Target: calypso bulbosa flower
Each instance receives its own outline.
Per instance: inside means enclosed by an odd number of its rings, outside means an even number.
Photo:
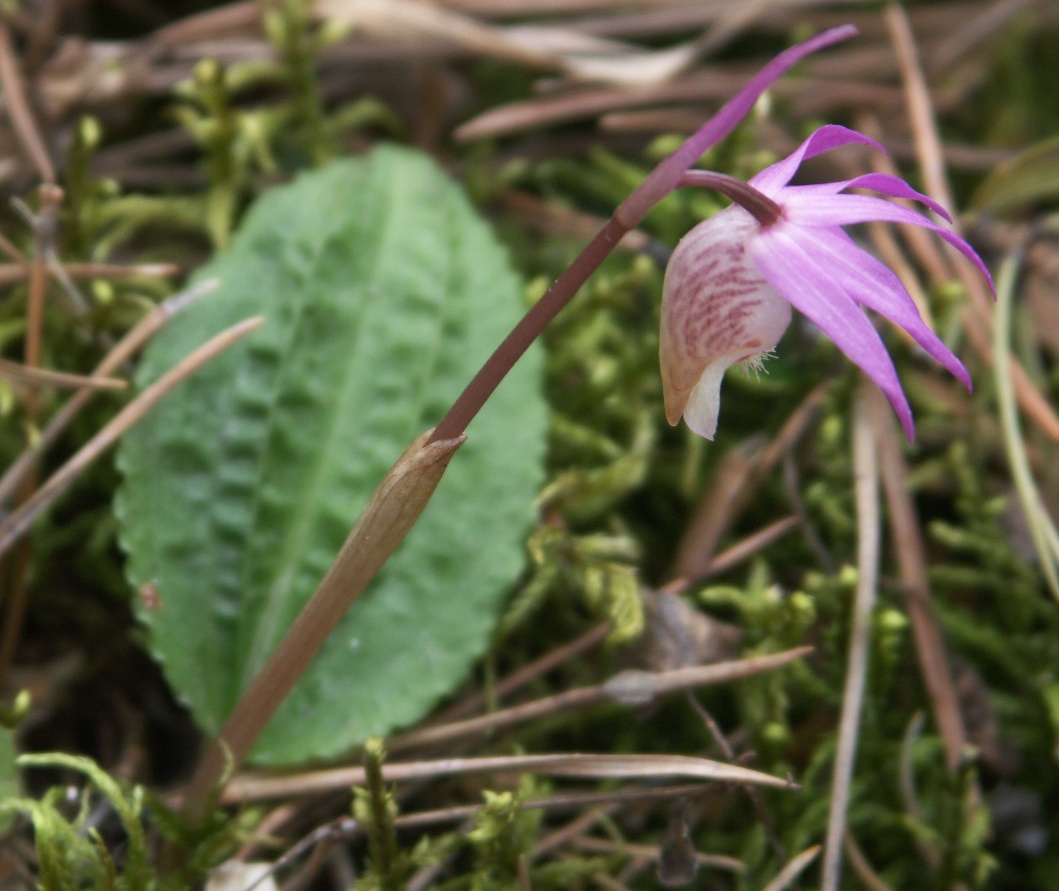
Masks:
[[[888,351],[863,308],[869,308],[903,328],[922,348],[970,389],[971,381],[965,367],[926,324],[895,273],[856,244],[841,226],[878,220],[911,224],[932,230],[971,260],[992,287],[991,277],[978,255],[961,237],[918,212],[875,196],[847,193],[850,188],[867,189],[889,197],[917,200],[948,221],[949,217],[939,205],[897,177],[872,173],[841,182],[799,186],[788,185],[803,160],[850,143],[879,144],[857,132],[835,125],[819,128],[791,156],[769,167],[746,183],[709,171],[689,170],[680,183],[714,188],[737,202],[692,229],[678,244],[668,264],[664,282],[660,356],[666,412],[671,425],[683,417],[693,431],[711,440],[717,427],[722,377],[731,364],[758,361],[773,349],[790,323],[792,306],[816,324],[888,397],[910,441],[914,436],[912,414]]]

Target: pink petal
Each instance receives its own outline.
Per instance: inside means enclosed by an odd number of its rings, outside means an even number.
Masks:
[[[835,195],[849,188],[865,188],[893,197],[915,200],[924,204],[951,224],[951,217],[943,207],[928,196],[917,191],[900,178],[886,174],[873,173],[860,176],[853,179],[828,183],[789,187],[783,190],[780,197],[786,202],[798,202],[807,200],[807,196],[812,195],[814,199],[827,194]]]
[[[972,383],[966,368],[922,319],[914,302],[905,290],[898,277],[882,262],[857,246],[849,236],[841,230],[817,230],[811,232],[814,251],[824,258],[836,283],[860,304],[874,310],[902,328],[931,356],[942,365],[970,390]]]
[[[835,280],[831,269],[814,258],[813,233],[801,232],[788,226],[781,226],[765,232],[749,246],[749,253],[763,276],[794,306],[831,337],[835,344],[880,387],[891,403],[910,441],[914,441],[914,429],[911,412],[892,361],[878,333],[854,300]]]
[[[674,425],[682,414],[692,431],[712,440],[717,424],[721,382],[728,366],[773,349],[792,318],[789,304],[765,281],[747,255],[746,246],[760,230],[755,220],[740,208],[733,206],[692,229],[676,247],[667,267],[663,292],[660,358],[667,419]]]
[[[981,259],[965,240],[953,232],[912,210],[872,196],[843,194],[826,197],[818,195],[796,195],[797,188],[784,191],[783,203],[786,219],[801,226],[822,227],[833,227],[875,221],[885,221],[911,224],[933,231],[971,260],[989,284],[995,296],[995,288],[990,274]]]
[[[788,183],[804,160],[845,145],[858,143],[870,145],[885,153],[885,149],[874,140],[858,132],[839,125],[825,125],[815,131],[787,158],[764,169],[748,182],[771,197],[775,197],[777,191]]]

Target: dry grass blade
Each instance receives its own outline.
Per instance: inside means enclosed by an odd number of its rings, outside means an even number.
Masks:
[[[571,839],[571,845],[583,851],[595,853],[623,853],[630,857],[638,857],[658,862],[662,850],[657,846],[650,846],[620,842],[584,836]],[[717,869],[736,874],[743,874],[746,870],[745,864],[736,858],[719,855],[713,855],[695,852],[695,861],[698,865]]]
[[[508,59],[532,67],[553,70],[561,67],[559,60],[552,54],[532,49],[512,39],[497,27],[483,24],[468,16],[412,0],[316,0],[313,12],[329,21],[362,31],[406,39],[411,37],[440,39],[454,44],[465,50]]]
[[[553,754],[442,759],[427,761],[383,764],[382,769],[383,779],[387,783],[482,773],[530,773],[551,776],[602,779],[664,779],[689,778],[730,783],[749,783],[777,788],[796,788],[788,779],[776,777],[736,765],[688,756],[665,755]],[[221,800],[226,803],[248,802],[317,794],[365,784],[366,770],[360,766],[325,770],[287,777],[244,777],[229,783]]]
[[[781,667],[811,652],[812,647],[799,647],[779,653],[742,660],[676,669],[664,672],[624,671],[602,684],[582,687],[475,718],[434,727],[419,728],[393,738],[389,743],[390,751],[435,744],[470,735],[496,730],[541,717],[572,709],[582,709],[610,702],[618,702],[631,705],[643,705],[658,696],[677,691],[749,677]]]
[[[920,62],[914,34],[907,15],[900,5],[890,2],[885,9],[885,21],[897,55],[906,93],[916,151],[928,193],[946,208],[953,208],[954,204],[947,176],[940,137],[938,132],[929,89]]]
[[[197,285],[168,299],[154,309],[131,329],[111,350],[92,373],[94,377],[104,376],[114,371],[139,351],[170,318],[190,303],[215,289],[218,281],[212,280]],[[69,424],[97,392],[93,389],[85,389],[73,396],[48,422],[32,444],[12,464],[0,479],[0,505],[5,504],[32,470],[38,455],[54,443]]]
[[[813,861],[820,850],[820,846],[813,846],[794,857],[790,862],[786,864],[779,874],[762,889],[762,891],[783,891],[791,885],[798,877]]]
[[[62,273],[71,279],[140,277],[173,277],[179,272],[179,267],[174,264],[164,263],[134,264],[130,265],[113,263],[82,263],[74,262],[61,264]],[[16,264],[0,265],[0,285],[10,284],[22,281],[30,277],[31,269],[30,262],[23,260]]]
[[[756,554],[764,548],[780,539],[799,526],[801,521],[796,515],[782,518],[771,523],[716,555],[709,563],[704,575],[711,576],[725,572]]]
[[[45,183],[54,183],[56,179],[55,170],[29,106],[24,84],[7,24],[0,19],[0,82],[6,102],[6,111],[10,118],[20,142],[33,163],[41,180]]]
[[[847,829],[844,838],[844,849],[849,859],[851,867],[867,891],[894,891],[881,878],[875,871],[864,855],[851,832]]]
[[[933,716],[944,742],[947,764],[954,769],[959,762],[967,738],[940,628],[930,605],[931,596],[925,550],[900,445],[886,400],[880,391],[873,389],[868,392],[869,413],[879,453],[879,462],[900,576],[905,592],[905,603],[913,633],[919,665],[930,697]]]
[[[950,35],[944,36],[930,58],[927,67],[931,73],[951,72],[957,63],[985,42],[994,39],[1013,18],[1028,8],[1045,6],[1038,0],[1000,0],[986,7],[984,12],[970,16],[967,23]],[[965,21],[961,17],[955,21]]]
[[[855,492],[858,538],[858,578],[849,644],[848,664],[843,693],[838,741],[835,758],[823,868],[822,891],[836,891],[839,886],[842,845],[846,827],[846,817],[858,738],[871,638],[871,622],[878,578],[880,541],[880,516],[878,490],[878,464],[864,392],[868,385],[862,383],[861,394],[854,406],[853,431]]]
[[[826,389],[822,385],[815,388],[789,416],[773,440],[764,446],[755,444],[743,453],[735,451],[725,456],[721,467],[713,473],[714,484],[701,496],[699,504],[679,544],[672,576],[676,578],[696,578],[715,571],[713,555],[724,533],[746,508],[771,470],[800,438],[816,418]]]
[[[902,8],[891,3],[886,9],[886,23],[897,53],[908,99],[916,155],[927,186],[927,192],[949,210],[954,207],[945,167],[942,145],[928,87],[919,61],[911,26]],[[948,273],[938,268],[938,260],[948,269],[954,268],[968,294],[969,306],[966,316],[967,332],[972,344],[985,361],[995,365],[996,357],[992,354],[990,300],[988,290],[965,258],[953,256],[951,251],[943,261],[937,246],[924,230],[903,227],[903,234],[918,249],[916,254],[932,268],[935,279],[948,279]],[[1055,442],[1059,442],[1059,416],[1015,359],[1011,359],[1011,374],[1019,402],[1041,431]],[[1004,10],[1005,16],[1013,10]],[[954,228],[959,231],[958,221]]]
[[[17,385],[40,388],[49,387],[68,389],[87,388],[97,390],[122,390],[128,386],[127,382],[121,379],[98,376],[86,376],[37,368],[31,368],[10,360],[0,358],[0,378]]]
[[[508,135],[525,130],[590,118],[606,113],[632,108],[650,107],[673,102],[687,102],[705,99],[720,101],[737,91],[745,81],[744,77],[715,69],[709,75],[695,74],[674,83],[633,91],[626,88],[609,87],[571,94],[517,101],[485,112],[462,125],[455,132],[456,140],[465,142]]]
[[[562,664],[596,647],[604,641],[611,632],[610,622],[604,622],[595,626],[574,640],[560,646],[498,681],[491,691],[492,697],[499,701],[527,684],[553,670]],[[433,716],[430,721],[431,725],[448,723],[480,710],[487,705],[485,694],[473,694]]]
[[[587,240],[597,233],[605,221],[601,217],[573,210],[539,198],[531,194],[513,189],[506,189],[499,196],[505,210],[518,217],[521,225],[542,231]],[[651,247],[651,239],[640,230],[634,229],[625,233],[617,247],[632,252],[647,252]]]
[[[23,504],[0,523],[0,554],[6,552],[28,529],[41,512],[51,505],[88,466],[130,429],[156,404],[185,379],[241,338],[260,326],[265,321],[261,316],[243,321],[219,334],[185,358],[131,402],[58,470]]]

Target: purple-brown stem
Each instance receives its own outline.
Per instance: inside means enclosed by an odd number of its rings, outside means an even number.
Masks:
[[[845,25],[824,32],[785,51],[769,62],[753,79],[671,155],[660,163],[621,205],[575,261],[566,269],[487,360],[435,429],[430,442],[454,438],[461,435],[512,367],[616,246],[624,234],[639,224],[650,209],[678,186],[688,170],[706,151],[729,133],[747,114],[764,91],[781,75],[806,56],[822,48],[847,39],[857,32],[853,25]]]

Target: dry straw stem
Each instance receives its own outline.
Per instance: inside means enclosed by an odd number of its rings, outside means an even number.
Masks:
[[[827,386],[822,384],[813,389],[787,419],[775,437],[765,447],[752,443],[741,451],[734,451],[723,458],[721,466],[713,475],[714,484],[704,492],[678,546],[672,577],[694,579],[720,571],[717,565],[721,558],[714,559],[714,552],[725,532],[752,501],[755,494],[773,468],[803,435],[817,417]],[[733,557],[726,552],[725,559],[729,561]]]
[[[428,761],[382,764],[382,778],[387,783],[483,773],[528,773],[558,777],[590,779],[665,779],[688,778],[729,783],[749,783],[776,788],[796,788],[792,781],[739,766],[697,757],[673,755],[546,754],[534,755],[441,759]],[[223,792],[222,802],[231,804],[312,795],[363,785],[366,781],[365,768],[358,766],[325,770],[287,777],[244,778],[230,783]]]
[[[948,180],[940,136],[938,132],[929,88],[921,64],[914,34],[908,16],[900,5],[892,2],[887,4],[884,14],[886,24],[898,61],[906,94],[916,155],[920,160],[920,167],[928,193],[944,207],[951,208],[955,206]]]
[[[844,850],[849,859],[850,865],[859,880],[867,891],[893,891],[874,870],[857,843],[852,833],[847,829],[844,838]]]
[[[925,549],[908,479],[908,474],[888,405],[882,392],[872,387],[867,394],[869,416],[879,453],[879,460],[894,548],[896,552],[900,578],[904,588],[906,611],[909,617],[921,672],[930,698],[932,714],[944,742],[948,767],[953,770],[961,759],[967,738],[945,652],[944,642],[939,625],[930,605],[931,596]]]
[[[127,388],[127,382],[121,379],[98,376],[86,376],[37,368],[32,368],[10,360],[0,358],[0,378],[19,386],[39,388],[50,387],[64,389],[72,389],[85,388],[99,390],[121,390]]]
[[[559,71],[564,67],[561,58],[554,54],[540,51],[517,40],[503,29],[482,23],[456,12],[410,0],[315,0],[314,11],[321,19],[356,30],[386,37],[432,39],[458,47],[463,51],[502,58],[531,67]]]
[[[570,821],[538,838],[532,850],[532,859],[537,859],[557,849],[572,843],[598,824],[609,819],[620,807],[621,802],[616,801],[586,809]],[[696,790],[700,787],[691,787]]]
[[[180,271],[177,265],[168,263],[134,264],[74,262],[61,264],[61,270],[70,280],[103,278],[168,277],[174,276]],[[24,258],[13,264],[0,265],[0,286],[24,281],[31,276],[31,263]]]
[[[467,438],[463,436],[431,442],[432,430],[425,431],[410,445],[380,483],[319,586],[262,668],[243,694],[215,740],[210,745],[191,782],[184,811],[192,818],[201,817],[211,792],[226,770],[238,769],[276,710],[350,606],[360,595],[413,526],[432,495],[453,455]]]
[[[992,345],[992,296],[978,272],[960,258],[950,258],[943,254],[929,233],[917,227],[902,227],[901,235],[935,284],[951,282],[954,271],[949,259],[955,261],[955,272],[968,298],[968,304],[963,316],[965,329],[970,345],[987,365],[996,366]],[[1040,432],[1054,442],[1059,442],[1059,415],[1029,377],[1016,358],[1012,356],[1009,361],[1009,371],[1018,403]],[[897,174],[896,166],[887,158],[875,155],[872,167],[878,172]],[[877,140],[883,137],[878,122],[867,118],[858,128]],[[952,228],[959,233],[958,220]],[[914,296],[916,291],[910,287],[910,291]]]
[[[597,853],[624,854],[629,857],[640,858],[655,862],[659,860],[662,852],[659,846],[642,845],[585,836],[580,836],[571,840],[570,845],[584,852]],[[721,870],[740,875],[746,871],[745,864],[738,859],[726,856],[705,854],[695,851],[695,861],[698,865]]]
[[[31,160],[41,181],[39,216],[31,219],[35,240],[35,251],[29,267],[29,291],[27,304],[24,361],[27,367],[34,368],[39,365],[47,273],[46,259],[52,250],[57,228],[57,215],[64,193],[55,183],[55,170],[27,99],[24,82],[6,22],[0,19],[0,79],[7,112],[18,140]],[[31,425],[36,417],[38,402],[34,391],[30,391],[25,398],[26,413]]]
[[[130,429],[152,408],[173,389],[207,362],[262,324],[264,317],[254,317],[237,324],[217,335],[182,360],[125,407],[58,470],[23,504],[0,523],[0,554],[5,553],[27,530],[40,513],[53,503],[86,468]]]
[[[892,2],[886,9],[885,20],[897,55],[906,93],[916,154],[928,194],[949,209],[954,208],[944,158],[942,141],[938,130],[929,88],[921,66],[911,26],[902,8]],[[954,268],[968,295],[969,305],[965,314],[966,329],[973,348],[991,366],[997,361],[992,348],[992,322],[988,289],[968,262],[949,253],[943,255],[925,231],[904,226],[903,232],[937,280],[949,280]],[[1040,430],[1054,442],[1059,442],[1059,416],[1013,356],[1009,361],[1011,376],[1018,401]],[[1001,4],[1005,15],[1013,15],[1021,3]],[[958,220],[952,228],[960,234]]]
[[[782,891],[791,886],[802,872],[813,862],[820,850],[820,846],[813,846],[799,854],[786,864],[779,874],[762,889],[762,891]]]
[[[215,279],[200,283],[164,301],[153,309],[121,338],[93,371],[93,378],[105,376],[115,371],[142,348],[172,316],[194,301],[214,290],[218,283]],[[49,421],[33,442],[12,464],[0,479],[0,506],[11,498],[25,478],[30,474],[38,456],[54,443],[75,417],[96,394],[95,388],[86,388],[73,396]]]
[[[492,686],[489,697],[493,700],[501,700],[566,662],[579,656],[596,647],[606,639],[611,630],[610,622],[602,622],[573,640],[560,646],[516,670]],[[429,722],[429,726],[445,724],[480,710],[486,706],[487,700],[484,694],[476,693],[466,697],[449,708],[435,714]]]
[[[776,520],[716,555],[708,564],[704,573],[696,581],[706,577],[720,574],[745,561],[798,527],[802,523],[798,516],[790,516]]]
[[[782,667],[810,653],[813,648],[803,646],[778,653],[735,661],[688,667],[661,672],[630,670],[621,672],[603,683],[574,689],[478,717],[439,726],[420,728],[395,737],[387,744],[390,751],[435,744],[470,735],[493,731],[534,719],[574,709],[582,709],[608,703],[643,705],[662,695],[691,688],[722,683],[753,676]]]
[[[878,578],[880,546],[880,516],[878,490],[878,460],[869,419],[865,391],[868,387],[862,383],[861,394],[854,404],[853,431],[853,461],[858,540],[857,570],[858,574],[837,747],[835,758],[823,868],[822,891],[838,891],[842,848],[866,680],[871,639],[871,626]]]
[[[812,647],[801,647],[775,654],[705,666],[698,666],[657,673],[635,671],[619,673],[606,683],[577,689],[469,720],[415,730],[387,741],[387,749],[391,752],[500,728],[567,709],[582,708],[615,701],[616,690],[626,697],[632,687],[640,703],[643,697],[746,678],[784,666],[811,652]],[[223,800],[255,800],[259,798],[313,793],[349,784],[350,770],[358,772],[362,768],[340,768],[277,778],[240,777],[228,784]]]
[[[32,162],[41,180],[46,184],[54,183],[56,179],[55,170],[30,108],[17,58],[6,22],[0,19],[0,82],[6,102],[6,111],[13,125],[19,141]]]
[[[575,793],[522,800],[521,805],[523,809],[545,809],[551,811],[570,811],[613,802],[626,803],[680,799],[706,794],[722,787],[700,783],[692,785],[632,787],[609,792]],[[396,828],[419,828],[445,822],[459,821],[475,815],[481,810],[482,804],[457,806],[431,811],[411,813],[397,817],[393,822]]]

